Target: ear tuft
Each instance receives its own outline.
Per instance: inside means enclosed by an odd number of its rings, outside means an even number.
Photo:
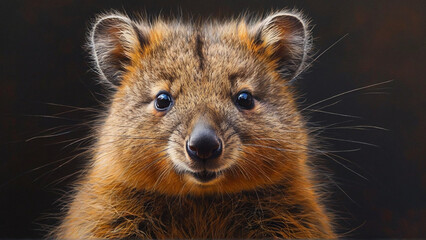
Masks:
[[[283,78],[293,80],[304,70],[307,65],[307,60],[311,47],[311,38],[308,26],[308,21],[304,20],[301,14],[296,12],[290,12],[282,11],[271,15],[255,25],[254,24],[253,41],[256,45],[264,44],[271,60],[275,61],[277,66],[277,70]]]
[[[140,50],[143,45],[147,44],[146,28],[143,28],[131,20],[126,16],[119,14],[110,14],[98,17],[92,28],[89,41],[92,58],[95,63],[99,75],[102,80],[106,80],[110,83],[116,86],[120,85],[121,79],[126,66],[130,64],[135,53]]]

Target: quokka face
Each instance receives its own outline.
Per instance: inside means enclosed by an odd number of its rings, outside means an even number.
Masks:
[[[279,183],[296,184],[301,176],[306,176],[305,162],[308,156],[309,138],[303,119],[297,109],[291,81],[304,70],[310,45],[310,39],[307,24],[298,13],[278,12],[258,21],[239,19],[223,23],[211,22],[193,25],[180,22],[158,20],[150,24],[142,21],[133,21],[119,13],[99,17],[93,28],[90,38],[92,55],[101,79],[114,89],[110,108],[98,133],[93,162],[99,174],[138,189],[150,190],[167,194],[202,194],[229,193],[257,188]]]

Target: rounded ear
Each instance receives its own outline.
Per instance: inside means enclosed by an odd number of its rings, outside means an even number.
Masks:
[[[141,51],[142,46],[147,44],[147,40],[148,28],[134,22],[126,16],[119,14],[109,14],[98,17],[92,28],[89,41],[89,47],[91,51],[92,58],[95,64],[96,69],[101,79],[106,81],[116,86],[120,85],[121,79],[126,66],[130,64],[134,55],[139,51]]]
[[[253,38],[253,42],[258,45],[262,45],[266,48],[266,52],[272,61],[276,62],[277,70],[283,78],[293,80],[304,70],[307,65],[307,60],[311,47],[311,38],[308,26],[308,21],[304,20],[301,14],[297,13],[282,11],[271,15],[254,25],[252,32]]]

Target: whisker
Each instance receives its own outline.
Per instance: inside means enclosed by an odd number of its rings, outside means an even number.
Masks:
[[[343,139],[336,138],[330,137],[321,136],[321,138],[325,139],[329,139],[329,140],[345,142],[354,143],[364,145],[375,147],[380,147],[377,145],[365,142],[353,140]]]
[[[354,165],[359,168],[361,168],[357,163],[352,161],[337,154],[331,153],[329,153],[330,155],[338,158],[342,160],[352,164],[353,165]]]
[[[33,180],[33,182],[34,182],[50,173],[51,173],[66,165],[72,161],[79,158],[80,157],[88,153],[84,151],[80,153],[73,156],[68,160],[66,160],[67,158],[62,159],[61,161],[66,161],[61,164],[53,169],[47,172],[46,172]]]
[[[335,181],[330,177],[326,175],[326,176],[329,180],[331,182],[343,193],[344,193],[345,196],[351,201],[359,206],[346,192],[338,185],[336,181]]]
[[[76,171],[73,173],[69,174],[54,181],[51,181],[53,182],[47,184],[46,187],[53,186],[51,185],[56,185],[68,179],[73,176],[80,174],[82,174],[86,171],[83,170],[79,170],[81,171]]]
[[[73,139],[57,142],[57,144],[60,143],[58,144],[67,143],[68,144],[62,147],[62,150],[66,149],[66,148],[76,144],[78,143],[77,148],[81,147],[81,146],[84,142],[89,140],[95,137],[92,136],[90,135],[82,138],[74,139]],[[71,142],[69,143],[68,143],[68,142]]]
[[[270,146],[266,145],[256,144],[243,144],[246,146],[250,146],[259,147],[271,149],[283,152],[292,152],[292,150],[290,149],[285,149],[277,147]],[[299,152],[301,151],[297,151],[295,152]]]
[[[22,114],[19,116],[26,117],[35,117],[51,119],[65,120],[70,121],[76,122],[80,122],[83,120],[80,120],[69,118],[57,116],[47,115],[41,115],[33,114],[35,115],[29,114]]]
[[[322,153],[343,153],[352,152],[356,152],[361,150],[361,148],[354,148],[356,149],[351,149],[335,150],[326,150],[322,151],[320,150],[317,152]]]
[[[338,116],[345,117],[354,118],[361,119],[361,117],[350,115],[337,113],[333,112],[325,111],[317,109],[305,109],[308,111],[321,113],[333,115]]]
[[[336,105],[341,102],[343,101],[341,100],[337,100],[339,101],[335,101],[335,102],[321,107],[316,110],[322,110],[332,106]]]
[[[32,140],[46,138],[56,137],[68,134],[72,132],[73,131],[65,131],[67,132],[63,132],[55,134],[45,135],[32,137],[28,139],[25,140],[25,142],[34,141]]]
[[[357,88],[338,94],[335,95],[319,101],[308,106],[302,109],[301,112],[305,111],[306,109],[310,109],[310,108],[319,104],[330,100],[336,98],[350,93],[359,91],[377,86],[378,86],[392,82],[394,80],[389,80],[387,81],[381,82],[373,84],[372,84],[362,87]]]
[[[389,131],[390,130],[382,127],[370,125],[354,125],[352,126],[346,126],[338,127],[326,128],[327,130],[336,129],[341,129],[358,130],[368,130],[372,129],[379,130]]]
[[[255,161],[249,158],[242,157],[244,158],[241,159],[251,162],[249,163],[253,163],[249,165],[255,167],[258,171],[256,172],[259,172],[263,174],[271,183],[272,181],[269,177],[269,176],[265,175],[267,174],[263,172],[261,168],[258,167]],[[277,173],[279,173],[279,172],[271,167],[266,167],[269,169]],[[258,154],[258,156],[265,157],[262,155]],[[268,158],[269,160],[271,159],[269,158]]]
[[[101,110],[93,108],[85,107],[80,107],[68,105],[56,103],[48,102],[44,103],[44,104],[52,106],[57,106],[61,107],[72,108],[74,110],[78,110],[90,112],[100,113],[101,111]]]
[[[368,180],[367,178],[353,170],[337,160],[328,154],[327,153],[323,153],[323,155],[327,157],[338,164],[354,174],[364,179],[364,180]]]
[[[167,173],[170,173],[171,169],[168,167],[164,169],[157,178],[157,179],[153,186],[153,189],[155,189],[160,182],[163,181],[164,178],[166,177]]]
[[[362,95],[391,95],[391,93],[387,92],[365,92],[367,93],[362,93]]]
[[[349,33],[347,33],[344,35],[327,48],[316,57],[308,64],[294,77],[293,76],[292,82],[294,78],[295,79],[302,73],[307,69],[315,62],[324,54],[327,52],[341,41],[349,35]]]

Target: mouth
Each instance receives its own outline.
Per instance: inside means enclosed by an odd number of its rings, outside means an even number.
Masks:
[[[189,172],[196,180],[202,183],[206,183],[211,181],[215,179],[221,175],[221,173],[219,172],[215,172],[204,170],[200,172]]]

